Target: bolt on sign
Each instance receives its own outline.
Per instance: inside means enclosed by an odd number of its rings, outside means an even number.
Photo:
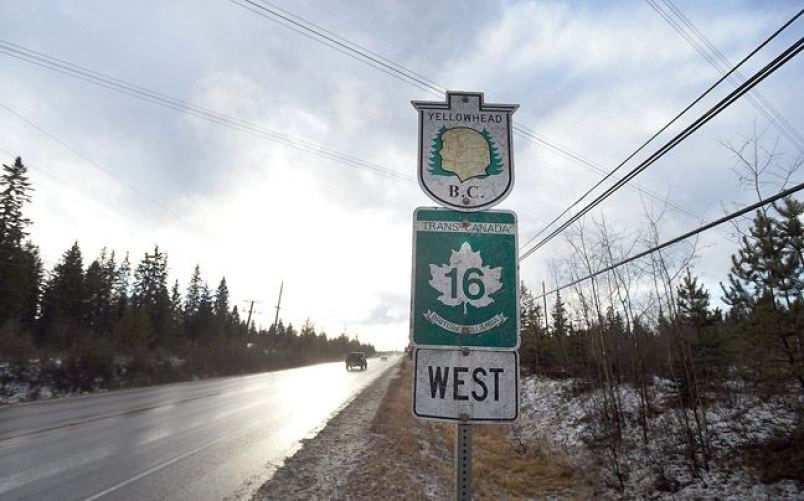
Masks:
[[[464,353],[454,350],[417,349],[415,353],[415,369],[413,387],[413,412],[417,417],[430,419],[452,421],[493,422],[515,421],[519,413],[519,361],[517,351],[473,351]]]
[[[418,177],[421,188],[432,199],[438,203],[459,211],[478,211],[490,208],[502,201],[511,191],[514,181],[512,147],[511,117],[519,105],[483,103],[483,93],[455,92],[448,91],[446,102],[412,101],[413,106],[419,111],[419,144]]]
[[[413,271],[412,284],[411,339],[416,347],[445,348],[463,347],[482,350],[516,350],[519,346],[519,285],[517,251],[517,216],[511,211],[490,211],[466,213],[434,208],[419,208],[414,212]]]

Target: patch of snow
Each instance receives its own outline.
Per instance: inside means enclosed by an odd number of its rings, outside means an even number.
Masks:
[[[656,378],[650,388],[650,407],[656,411],[647,419],[648,441],[644,441],[639,415],[640,399],[638,391],[628,385],[618,385],[613,396],[618,400],[624,416],[622,439],[616,450],[616,461],[623,480],[623,492],[618,489],[619,480],[613,473],[611,451],[601,444],[604,430],[599,429],[597,414],[602,407],[604,396],[601,390],[593,390],[579,380],[553,380],[531,375],[522,382],[521,417],[513,432],[521,440],[533,440],[565,452],[579,462],[597,461],[610,485],[606,496],[705,498],[719,497],[732,499],[769,498],[804,498],[804,485],[789,480],[763,485],[752,472],[735,460],[742,446],[764,443],[775,437],[789,435],[800,420],[800,405],[781,397],[763,401],[748,393],[736,393],[726,402],[715,401],[699,416],[706,419],[711,449],[709,467],[694,478],[689,468],[679,424],[685,419],[695,420],[692,410],[663,406],[671,397],[674,386],[671,381]],[[737,384],[732,384],[731,389],[742,388]]]

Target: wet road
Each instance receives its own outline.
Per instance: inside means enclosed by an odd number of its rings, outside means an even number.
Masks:
[[[273,468],[299,447],[299,441],[319,429],[329,417],[397,361],[392,357],[386,362],[370,358],[367,372],[346,372],[343,362],[248,376],[170,385],[0,408],[0,499],[166,499],[209,500],[247,498],[271,475]]]

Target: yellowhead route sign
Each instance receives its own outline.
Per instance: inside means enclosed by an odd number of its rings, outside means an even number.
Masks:
[[[412,101],[413,106],[419,111],[419,144],[418,177],[421,188],[433,201],[459,211],[479,211],[488,209],[502,201],[511,191],[514,181],[512,146],[511,117],[519,105],[483,103],[483,93],[457,92],[448,91],[446,102]]]

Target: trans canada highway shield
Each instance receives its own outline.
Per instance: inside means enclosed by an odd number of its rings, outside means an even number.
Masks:
[[[496,350],[516,350],[519,346],[519,285],[517,251],[517,223],[515,213],[508,211],[491,211],[464,213],[446,209],[420,208],[414,212],[414,224],[411,329],[411,338],[415,346],[433,348],[462,348]]]

